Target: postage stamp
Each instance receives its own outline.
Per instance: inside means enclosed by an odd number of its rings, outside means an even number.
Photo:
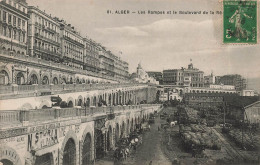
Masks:
[[[237,1],[233,0],[233,1],[224,0],[223,3],[223,8],[224,12],[223,17],[223,33],[224,31],[223,42],[226,43],[244,43],[253,44],[257,43],[257,1]]]

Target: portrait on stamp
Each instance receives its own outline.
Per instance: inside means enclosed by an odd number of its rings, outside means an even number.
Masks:
[[[257,1],[225,1],[223,2],[224,14],[223,18],[224,30],[223,28],[224,36],[224,43],[257,43]]]

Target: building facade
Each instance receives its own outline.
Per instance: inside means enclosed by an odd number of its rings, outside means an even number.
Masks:
[[[106,48],[100,45],[99,48],[100,48],[99,53],[100,65],[101,69],[101,73],[104,75],[110,76],[113,77],[115,76],[114,68],[115,68],[114,64],[114,60],[113,55],[111,52],[106,50]]]
[[[244,117],[245,121],[249,121],[251,125],[252,124],[260,124],[260,101],[258,101],[254,103],[245,107]]]
[[[220,82],[218,83],[221,83],[225,85],[234,85],[236,90],[241,90],[246,89],[247,85],[246,83],[246,79],[244,78],[240,75],[236,74],[232,75],[225,75],[220,77],[218,81]]]
[[[12,53],[13,52],[18,54],[25,55],[27,54],[27,24],[28,20],[27,9],[28,8],[27,4],[25,0],[1,0],[0,3],[0,49],[6,50]]]
[[[120,82],[124,82],[128,81],[128,63],[112,53],[101,45],[92,40],[83,37],[72,25],[68,24],[63,20],[41,11],[38,7],[28,6],[25,0],[1,0],[0,3],[0,85],[8,85],[12,84],[21,85],[29,85],[36,84],[40,85],[53,84],[95,83]]]
[[[214,80],[216,79],[214,75],[213,74],[212,72],[210,75],[206,76],[204,76],[204,85],[208,85],[215,84],[216,81]]]
[[[204,80],[203,76],[204,72],[199,70],[199,69],[193,67],[193,65],[192,63],[188,65],[188,68],[174,69],[167,70],[163,70],[163,82],[164,84],[175,85],[183,86],[198,87],[203,87],[204,85]]]
[[[84,40],[85,48],[83,69],[86,70],[91,71],[97,73],[101,72],[100,71],[100,67],[99,54],[99,48],[97,43],[91,39],[86,37]]]
[[[41,59],[43,59],[47,61],[60,62],[61,58],[61,50],[60,45],[61,47],[60,38],[60,28],[59,24],[60,23],[55,20],[49,15],[42,11],[38,8],[33,6],[29,6],[28,9],[28,14],[30,18],[28,22],[28,55],[34,57]]]
[[[161,84],[163,83],[163,76],[162,72],[157,72],[149,71],[146,73],[150,76],[148,77],[152,77],[156,79],[157,82],[158,80],[160,85]]]

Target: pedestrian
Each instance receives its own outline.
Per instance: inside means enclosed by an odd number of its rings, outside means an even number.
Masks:
[[[158,125],[158,131],[160,131],[160,127]]]
[[[152,165],[152,161],[150,161],[149,165]]]

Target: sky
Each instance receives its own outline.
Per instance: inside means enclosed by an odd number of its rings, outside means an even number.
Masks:
[[[182,15],[178,14],[167,14],[161,15],[147,14],[147,10],[156,11],[214,11],[222,11],[222,6],[219,0],[142,0],[27,0],[28,5],[38,6],[47,13],[63,19],[68,23],[72,24],[83,36],[87,36],[100,43],[117,55],[122,51],[121,58],[129,63],[129,73],[136,71],[136,68],[139,62],[146,71],[161,71],[164,69],[176,69],[187,66],[192,59],[193,66],[204,71],[206,76],[212,72],[216,75],[233,74],[240,74],[246,78],[260,78],[260,45],[227,45],[223,44],[222,19],[223,15],[219,14]],[[115,14],[115,10],[129,10],[131,14]],[[137,13],[145,10],[146,14],[139,14]],[[107,14],[108,9],[114,14]],[[258,32],[260,31],[258,26]]]

